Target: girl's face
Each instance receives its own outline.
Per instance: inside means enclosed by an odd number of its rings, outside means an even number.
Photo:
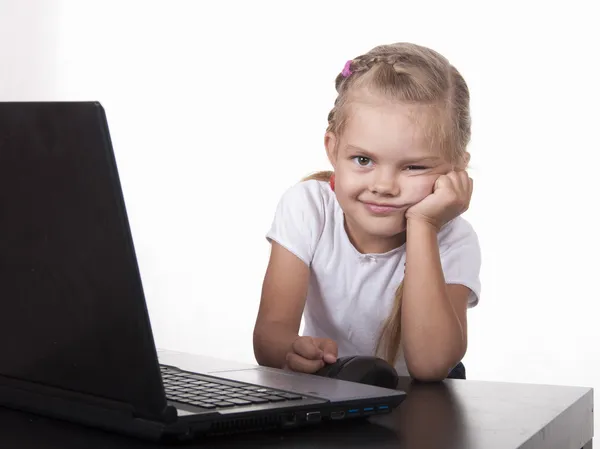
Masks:
[[[452,166],[427,146],[420,128],[410,115],[418,110],[405,105],[378,100],[373,97],[367,97],[359,101],[354,101],[348,105],[348,119],[342,135],[338,136],[328,133],[325,140],[327,152],[335,171],[335,190],[338,201],[345,214],[345,225],[350,238],[359,251],[366,253],[386,252],[404,243],[406,226],[405,214],[408,208],[417,203],[433,192],[434,183],[439,176],[450,171]]]

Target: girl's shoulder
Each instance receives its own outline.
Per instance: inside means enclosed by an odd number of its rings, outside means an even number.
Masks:
[[[325,199],[333,195],[333,192],[327,182],[313,179],[308,180],[303,180],[296,183],[290,187],[284,192],[284,196],[297,196],[302,198]]]
[[[294,215],[303,215],[308,214],[314,219],[325,219],[325,215],[329,213],[334,195],[327,182],[316,180],[308,180],[298,182],[287,189],[283,194],[279,202],[279,207],[287,209]]]
[[[308,180],[299,182],[288,188],[282,195],[278,203],[271,227],[267,235],[268,239],[277,242],[296,255],[307,264],[311,264],[315,251],[330,217],[332,209],[331,194],[327,191],[329,184],[325,182],[314,180]]]
[[[462,216],[458,216],[446,224],[440,231],[438,235],[438,241],[441,254],[446,250],[459,246],[469,245],[478,247],[479,243],[477,234],[474,228],[468,220]]]

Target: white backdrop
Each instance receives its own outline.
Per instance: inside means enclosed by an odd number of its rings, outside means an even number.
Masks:
[[[600,36],[591,1],[503,3],[492,8],[488,2],[376,1],[332,1],[324,2],[228,1],[0,0],[0,100],[100,100],[107,111],[157,344],[167,348],[253,362],[252,334],[269,247],[264,237],[282,191],[311,171],[329,168],[322,144],[327,115],[335,97],[333,80],[346,61],[380,43],[411,41],[433,47],[447,56],[465,76],[472,92],[473,138],[470,148],[475,191],[471,209],[466,215],[479,233],[483,255],[481,304],[469,314],[470,345],[466,361],[469,378],[600,387],[598,294],[598,202],[600,71],[597,46]]]

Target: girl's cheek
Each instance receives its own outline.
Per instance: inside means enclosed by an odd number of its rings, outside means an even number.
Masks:
[[[411,199],[414,203],[421,201],[429,195],[433,193],[433,187],[437,178],[437,174],[436,176],[430,176],[419,178],[410,179],[407,183],[405,192]]]

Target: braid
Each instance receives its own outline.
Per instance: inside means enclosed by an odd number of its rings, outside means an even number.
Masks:
[[[366,84],[383,86],[383,91],[404,92],[401,99],[408,102],[444,105],[450,102],[448,97],[452,94],[452,84],[458,81],[452,72],[457,72],[447,59],[435,51],[428,48],[406,43],[399,43],[390,45],[383,45],[374,48],[370,51],[351,60],[350,65],[351,75],[346,77],[342,73],[338,74],[335,80],[335,87],[338,94],[333,107],[328,116],[328,126],[327,131],[339,132],[343,126],[344,118],[340,111],[347,99],[347,93],[351,86],[361,86]],[[459,82],[462,78],[458,74]]]
[[[408,55],[389,53],[391,54],[377,55],[368,54],[359,56],[352,60],[350,67],[353,75],[369,71],[374,65],[382,63],[391,66],[399,74],[406,73],[405,65],[408,61]],[[345,77],[340,73],[336,78],[335,83],[336,91],[340,94],[342,88],[348,84],[343,81],[350,79]]]
[[[380,63],[384,63],[392,66],[397,74],[406,73],[406,71],[400,63],[404,55],[391,54],[387,55],[379,55],[365,54],[351,60],[350,67],[352,74],[350,77],[346,77],[340,72],[335,80],[335,86],[338,96],[334,102],[334,106],[328,115],[328,122],[329,124],[328,131],[333,131],[336,126],[334,119],[340,106],[340,100],[348,89],[351,83],[359,76],[369,71],[374,66]]]

